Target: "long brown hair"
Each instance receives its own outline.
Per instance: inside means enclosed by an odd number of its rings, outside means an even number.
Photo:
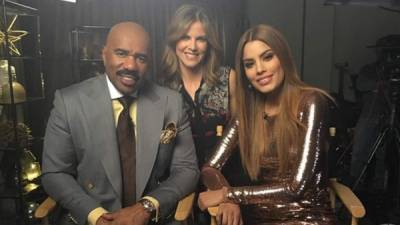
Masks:
[[[206,55],[202,62],[204,71],[204,76],[203,78],[207,84],[211,86],[217,83],[218,79],[217,72],[220,66],[220,61],[222,48],[218,40],[218,35],[215,28],[211,22],[209,17],[203,8],[197,5],[185,4],[178,8],[171,21],[167,30],[167,41],[161,64],[162,64],[161,73],[159,77],[160,82],[168,86],[173,81],[179,78],[181,72],[179,66],[179,61],[175,51],[177,42],[186,34],[192,24],[198,21],[202,24],[205,30],[208,46]]]
[[[325,95],[327,94],[319,89],[311,87],[300,80],[288,45],[285,39],[279,31],[267,25],[257,25],[244,33],[239,41],[236,53],[235,65],[237,73],[236,86],[237,93],[235,98],[237,109],[236,117],[239,121],[239,143],[242,162],[252,180],[256,180],[259,176],[261,157],[271,148],[272,142],[270,138],[272,134],[275,140],[274,145],[278,155],[279,164],[279,168],[281,172],[285,171],[288,167],[288,157],[290,148],[296,147],[301,143],[304,133],[305,127],[299,120],[297,116],[301,99],[305,92],[310,91],[315,91]],[[263,118],[265,95],[250,87],[250,83],[245,75],[242,59],[244,46],[248,43],[257,40],[265,43],[271,48],[278,58],[283,69],[284,75],[284,79],[278,91],[280,91],[279,112],[276,116],[273,125],[269,130],[265,129],[265,122]]]

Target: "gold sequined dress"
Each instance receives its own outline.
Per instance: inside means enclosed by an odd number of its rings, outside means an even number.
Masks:
[[[329,203],[327,168],[327,131],[326,116],[328,112],[327,99],[316,93],[310,93],[302,97],[298,116],[300,120],[306,127],[302,145],[291,149],[289,155],[289,169],[283,174],[278,172],[279,166],[276,152],[272,151],[262,158],[261,163],[260,175],[257,181],[249,183],[248,186],[238,187],[231,187],[227,197],[230,201],[240,204],[244,221],[246,225],[292,224],[305,225],[311,224],[324,225],[336,224],[334,215]],[[211,189],[227,184],[219,171],[231,154],[238,142],[237,129],[240,122],[234,121],[227,129],[213,156],[203,168],[202,175],[204,183]],[[274,119],[270,117],[272,124]]]

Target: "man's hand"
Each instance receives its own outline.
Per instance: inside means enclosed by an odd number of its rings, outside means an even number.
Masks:
[[[144,225],[148,224],[151,215],[147,212],[145,210],[141,204],[140,203],[136,203],[135,205],[121,209],[113,213],[111,213],[103,214],[102,217],[104,220],[111,221],[113,225]]]
[[[226,197],[228,190],[227,186],[222,188],[218,190],[215,190],[203,192],[199,194],[198,201],[199,208],[202,210],[204,210],[209,207],[217,206],[222,203],[226,201]]]
[[[224,225],[243,225],[243,221],[241,215],[240,208],[237,204],[231,203],[221,203],[218,208],[218,211],[216,216],[217,224]]]

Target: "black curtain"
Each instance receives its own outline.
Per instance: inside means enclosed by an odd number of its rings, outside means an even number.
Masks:
[[[62,0],[36,0],[34,4],[31,0],[21,0],[19,2],[36,7],[40,10],[41,31],[41,45],[43,58],[42,65],[46,83],[46,111],[49,112],[52,106],[52,101],[55,90],[61,88],[68,86],[79,81],[73,70],[71,39],[71,31],[78,26],[103,26],[110,27],[116,23],[127,20],[135,21],[144,26],[151,36],[152,40],[152,45],[153,63],[149,75],[153,79],[158,70],[159,60],[164,48],[164,42],[167,24],[175,11],[181,4],[188,3],[195,3],[204,6],[209,12],[216,22],[224,50],[225,56],[223,60],[225,64],[233,65],[233,57],[237,42],[245,26],[243,18],[244,0],[238,0],[142,0],[77,0],[76,4],[60,1]]]

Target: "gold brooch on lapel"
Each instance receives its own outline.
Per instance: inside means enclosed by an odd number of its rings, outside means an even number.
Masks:
[[[162,132],[160,138],[161,145],[162,144],[168,144],[175,138],[177,133],[177,129],[175,123],[171,122],[172,123],[168,123],[165,128]]]

